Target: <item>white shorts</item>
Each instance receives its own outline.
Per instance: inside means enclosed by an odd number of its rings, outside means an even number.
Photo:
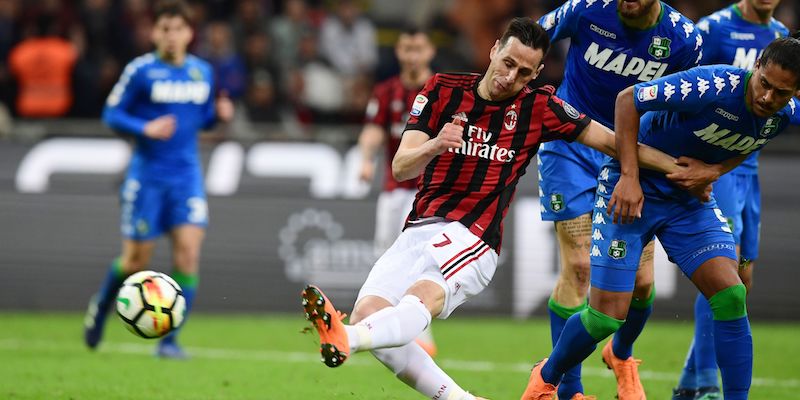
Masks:
[[[410,227],[403,232],[385,254],[376,262],[359,293],[356,303],[365,296],[378,296],[396,305],[414,283],[421,280],[428,280],[439,284],[445,291],[445,300],[443,309],[437,318],[444,319],[468,299],[480,293],[489,284],[496,270],[498,255],[494,250],[459,222],[437,222],[426,225]]]
[[[377,200],[376,213],[376,219],[374,243],[376,254],[378,255],[382,254],[390,248],[402,231],[407,217],[412,209],[413,203],[417,190],[411,189],[399,188],[391,191],[384,191],[380,193]]]

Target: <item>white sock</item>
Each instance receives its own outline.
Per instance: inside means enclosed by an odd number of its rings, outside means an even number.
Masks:
[[[355,325],[346,326],[352,352],[375,349],[401,346],[413,341],[431,322],[432,316],[425,306],[418,297],[411,295],[405,295],[396,306],[385,308],[369,316]]]
[[[402,381],[427,397],[445,400],[475,400],[475,397],[462,389],[442,370],[436,365],[434,361],[417,343],[413,341],[401,347],[385,348],[372,350],[372,354],[392,371]]]

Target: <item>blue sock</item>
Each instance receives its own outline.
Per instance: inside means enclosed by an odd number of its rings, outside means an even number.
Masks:
[[[99,291],[97,295],[98,303],[98,320],[102,323],[112,306],[114,305],[119,289],[128,275],[123,272],[120,259],[116,258],[111,264],[102,283]]]
[[[678,388],[687,389],[698,389],[697,380],[697,375],[695,365],[695,345],[694,340],[690,346],[689,351],[681,375],[678,385]]]
[[[747,399],[752,376],[753,350],[752,336],[748,319],[746,316],[738,319],[725,321],[713,320],[714,334],[714,340],[717,362],[721,371],[723,386],[723,396],[725,400],[732,400]]]
[[[695,368],[697,379],[695,387],[719,387],[717,375],[717,366],[714,342],[713,314],[710,305],[706,299],[702,294],[698,294],[695,304],[695,331],[694,340]]]
[[[544,366],[542,370],[542,376],[544,381],[555,385],[559,384],[563,376],[567,371],[580,363],[592,353],[595,349],[597,344],[602,338],[598,340],[591,336],[581,321],[580,312],[572,316],[567,320],[560,337],[554,348],[548,361]]]
[[[650,295],[647,299],[641,299],[633,298],[624,324],[620,328],[615,334],[612,343],[612,347],[614,355],[623,360],[627,359],[632,356],[634,342],[642,332],[647,321],[653,310],[653,303],[655,296],[655,289],[653,288]]]
[[[186,303],[185,311],[183,321],[180,327],[174,330],[162,339],[162,344],[174,344],[180,331],[186,323],[193,304],[199,281],[197,274],[187,275],[175,269],[171,275],[174,280],[178,283],[182,290]]]
[[[572,308],[564,307],[558,303],[551,297],[548,303],[548,309],[550,317],[551,335],[553,346],[555,346],[560,336],[569,317],[583,310],[586,306],[586,302],[576,307]],[[558,388],[558,397],[562,399],[570,399],[577,393],[583,393],[583,388],[581,380],[581,363],[568,370],[565,374]]]

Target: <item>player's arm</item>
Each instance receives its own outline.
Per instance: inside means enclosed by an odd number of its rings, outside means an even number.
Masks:
[[[363,181],[370,181],[373,179],[375,170],[375,161],[378,152],[383,145],[385,132],[382,127],[376,124],[369,123],[364,126],[358,138],[358,145],[361,156],[361,166],[359,174],[359,178]]]
[[[463,128],[460,124],[460,120],[454,118],[453,122],[449,122],[444,125],[436,137],[432,138],[425,132],[417,130],[408,130],[404,132],[398,149],[392,161],[392,172],[395,179],[399,181],[403,181],[418,177],[427,164],[434,158],[451,148],[460,148],[463,144]]]
[[[102,117],[103,122],[116,131],[137,136],[145,136],[150,138],[166,140],[170,138],[176,129],[176,121],[174,115],[166,115],[150,120],[138,117],[129,111],[137,100],[144,95],[140,75],[142,69],[131,63],[125,69],[109,95],[103,110]]]
[[[724,161],[718,164],[708,164],[700,160],[684,156],[680,157],[676,160],[677,165],[683,167],[679,170],[666,175],[672,182],[683,189],[690,191],[694,191],[701,187],[705,186],[716,181],[719,177],[732,170],[742,163],[750,154],[738,156]]]
[[[559,7],[541,17],[537,22],[545,29],[553,42],[570,37],[574,35],[578,26],[578,21],[581,13],[586,7],[582,4],[578,4],[571,1],[567,1]]]
[[[613,214],[613,223],[632,223],[635,217],[640,217],[644,199],[639,181],[638,154],[637,140],[640,122],[640,115],[634,103],[634,87],[629,87],[618,94],[615,106],[615,146],[621,170],[621,175],[609,202],[607,211],[609,215]]]

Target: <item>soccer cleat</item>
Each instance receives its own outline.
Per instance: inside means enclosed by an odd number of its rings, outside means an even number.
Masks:
[[[156,356],[162,358],[170,359],[183,360],[190,358],[179,345],[175,342],[171,342],[161,341],[157,347]]]
[[[569,400],[596,400],[596,397],[591,395],[587,396],[582,393],[577,393]]]
[[[349,356],[349,342],[347,333],[342,322],[346,315],[336,310],[331,302],[322,292],[319,288],[309,285],[301,292],[302,302],[306,319],[312,323],[320,337],[320,350],[322,357],[322,362],[331,368],[340,366]]]
[[[718,400],[723,398],[718,387],[712,387],[702,387],[697,390],[695,396],[692,400]]]
[[[437,355],[438,351],[437,347],[435,343],[431,341],[425,341],[418,337],[415,341],[432,359]]]
[[[97,293],[90,300],[84,319],[84,340],[86,345],[92,350],[95,350],[102,338],[105,319],[108,310],[100,310],[101,307]]]
[[[698,390],[686,388],[674,388],[673,391],[672,400],[694,400]]]
[[[535,364],[531,372],[528,384],[520,400],[551,400],[555,398],[557,387],[544,381],[541,374],[541,370],[547,361],[547,357]]]
[[[612,340],[609,340],[602,350],[602,359],[609,369],[613,370],[617,381],[617,396],[619,400],[645,400],[646,396],[639,377],[638,366],[642,361],[631,357],[624,360],[617,358],[613,353],[612,344]]]

